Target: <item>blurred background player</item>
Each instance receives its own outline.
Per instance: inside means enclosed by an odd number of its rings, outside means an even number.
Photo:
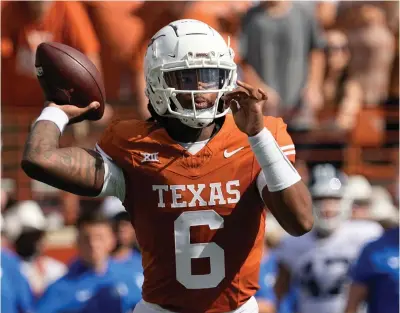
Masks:
[[[397,313],[399,310],[399,266],[400,262],[399,257],[399,225],[388,228],[380,238],[367,244],[362,250],[352,269],[350,274],[352,281],[348,297],[346,309],[342,312],[349,313],[357,313],[365,302],[367,305],[367,313],[374,313],[382,312],[389,313]]]
[[[28,280],[32,290],[36,297],[40,297],[47,286],[62,276],[66,270],[66,266],[62,263],[48,256],[44,255],[44,239],[46,234],[47,222],[40,206],[35,201],[23,201],[16,204],[8,210],[4,217],[7,236],[11,240],[16,253],[21,259],[21,271]]]
[[[315,166],[313,173],[313,178],[310,190],[313,198],[314,212],[316,220],[312,232],[306,237],[284,239],[278,248],[277,253],[280,264],[276,287],[275,286],[279,302],[289,290],[291,286],[295,286],[297,295],[297,309],[299,313],[310,312],[339,312],[344,309],[345,302],[347,275],[349,267],[364,244],[380,235],[382,229],[379,224],[368,221],[350,221],[351,213],[351,207],[340,205],[346,186],[346,177],[329,164]]]
[[[89,313],[106,312],[124,313],[133,309],[141,297],[137,292],[133,275],[122,265],[117,263],[110,259],[110,254],[116,244],[110,220],[100,212],[94,210],[83,213],[77,221],[78,239],[77,237],[78,258],[70,264],[67,274],[53,284],[49,286],[42,298],[38,302],[34,312],[41,313],[48,313],[81,312]]]
[[[350,221],[351,211],[341,206],[341,200],[346,186],[346,182],[342,175],[335,170],[331,165],[319,165],[314,170],[314,182],[311,188],[316,219],[314,229],[317,238],[312,248],[299,257],[292,273],[295,285],[298,286],[298,312],[302,313],[333,312],[340,312],[344,310],[347,291],[348,279],[347,274],[352,263],[365,243],[378,237],[382,232],[381,227],[377,224],[366,221]]]

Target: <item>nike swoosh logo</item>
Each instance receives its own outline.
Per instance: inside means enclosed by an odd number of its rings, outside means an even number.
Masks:
[[[232,156],[243,149],[245,148],[243,147],[241,147],[237,149],[230,152],[229,153],[226,149],[224,152],[224,157],[227,158],[228,158]]]

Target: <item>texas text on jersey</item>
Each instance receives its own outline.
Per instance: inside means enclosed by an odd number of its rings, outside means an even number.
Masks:
[[[260,168],[250,147],[246,136],[237,129],[232,116],[228,114],[220,131],[205,147],[193,156],[169,137],[165,129],[152,122],[128,121],[117,122],[110,126],[97,146],[124,170],[126,193],[124,205],[129,212],[142,251],[144,272],[143,299],[148,302],[157,304],[166,309],[177,312],[228,312],[245,303],[257,291],[259,268],[263,243],[265,210],[256,182]],[[278,143],[287,153],[289,159],[293,162],[295,157],[293,143],[281,119],[267,117],[264,124],[274,135]]]

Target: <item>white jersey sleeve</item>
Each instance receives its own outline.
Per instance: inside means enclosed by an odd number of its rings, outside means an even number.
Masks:
[[[101,193],[96,197],[101,197],[112,196],[116,197],[123,202],[125,199],[126,188],[124,174],[121,168],[118,167],[109,155],[107,155],[96,143],[96,150],[101,156],[104,162],[104,169],[105,167],[104,176],[104,182],[103,187]]]
[[[376,222],[372,221],[364,220],[350,220],[344,223],[344,231],[345,235],[344,236],[348,238],[348,241],[352,243],[355,249],[359,249],[363,247],[367,243],[376,239],[381,236],[384,230],[380,224]]]

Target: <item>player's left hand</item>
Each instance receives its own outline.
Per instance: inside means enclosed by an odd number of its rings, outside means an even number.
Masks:
[[[256,89],[250,85],[240,81],[237,81],[238,88],[224,95],[222,99],[223,99],[226,105],[229,105],[232,111],[235,122],[238,128],[249,136],[253,136],[259,133],[264,128],[263,113],[263,108],[268,98],[265,92],[261,88]]]

